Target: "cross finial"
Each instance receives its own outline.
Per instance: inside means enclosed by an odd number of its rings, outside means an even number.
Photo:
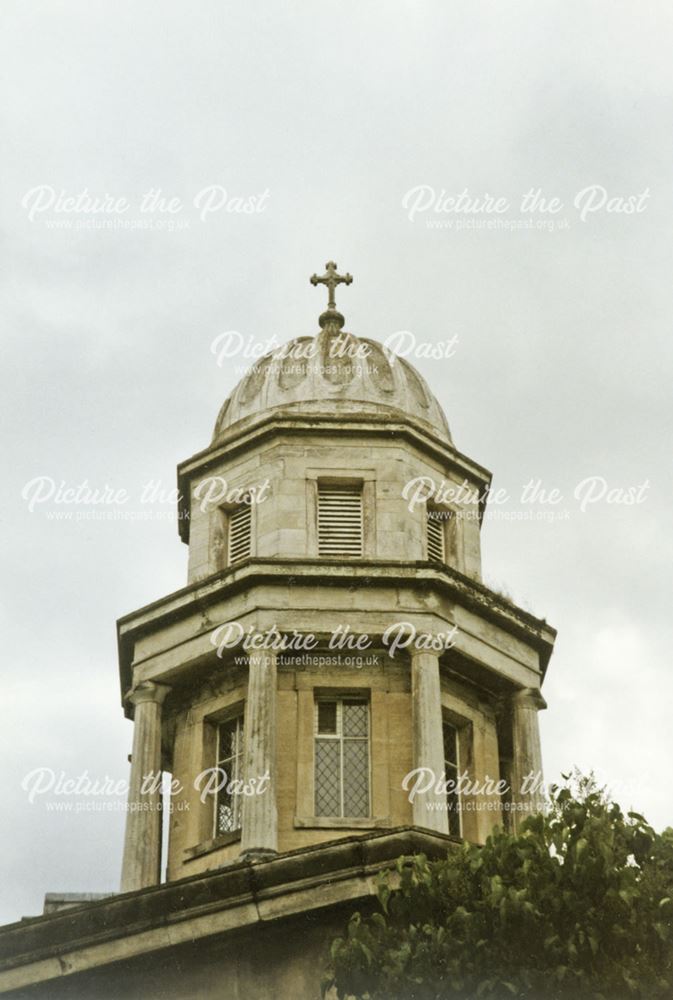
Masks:
[[[320,277],[315,273],[310,279],[311,284],[315,286],[322,284],[326,285],[328,289],[328,312],[336,312],[335,293],[335,289],[337,285],[343,283],[347,285],[351,284],[353,279],[349,273],[343,276],[337,273],[337,264],[330,260],[326,265],[326,273]],[[323,317],[321,315],[321,322]]]

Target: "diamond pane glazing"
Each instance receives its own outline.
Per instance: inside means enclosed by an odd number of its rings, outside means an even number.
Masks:
[[[323,740],[317,739],[316,744],[315,773],[315,804],[316,816],[341,816],[341,802],[339,741],[333,740]]]
[[[368,731],[368,715],[367,704],[362,702],[352,702],[344,701],[343,706],[343,732],[345,736],[366,736]]]
[[[369,815],[369,767],[367,742],[363,740],[348,740],[343,743],[344,816],[353,817],[365,817]]]

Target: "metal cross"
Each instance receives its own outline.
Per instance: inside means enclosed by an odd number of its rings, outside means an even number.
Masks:
[[[338,284],[343,283],[347,285],[351,284],[353,279],[349,273],[343,276],[337,274],[337,264],[330,260],[326,265],[326,271],[325,275],[319,277],[315,273],[310,279],[311,284],[315,286],[319,284],[323,284],[327,286],[329,294],[328,307],[329,310],[336,310],[335,295],[335,289]]]

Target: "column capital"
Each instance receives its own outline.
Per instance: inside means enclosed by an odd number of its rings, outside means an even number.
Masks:
[[[152,702],[161,705],[170,691],[170,686],[149,681],[145,681],[129,691],[126,695],[124,700],[129,702],[135,706],[143,703]]]
[[[432,663],[439,663],[439,652],[435,650],[413,649],[408,652],[412,664],[416,664],[425,662]]]
[[[254,664],[267,664],[270,666],[274,666],[277,664],[278,654],[276,650],[272,649],[264,649],[254,650],[254,649],[247,652],[248,665]]]
[[[545,710],[548,706],[539,688],[522,688],[515,692],[511,697],[512,703],[516,706],[538,710]]]

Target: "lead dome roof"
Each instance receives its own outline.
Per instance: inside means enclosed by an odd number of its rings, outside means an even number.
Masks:
[[[319,317],[323,329],[314,337],[298,337],[257,361],[241,380],[223,405],[217,418],[213,438],[214,444],[239,422],[274,410],[290,408],[314,417],[389,412],[391,419],[411,417],[451,444],[451,437],[444,412],[421,375],[412,365],[374,340],[342,331],[343,317],[333,309]]]

